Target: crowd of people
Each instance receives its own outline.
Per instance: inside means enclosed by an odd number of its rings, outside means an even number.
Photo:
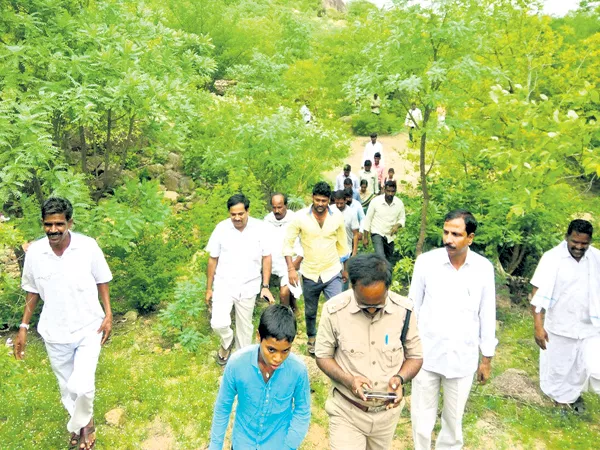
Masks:
[[[389,449],[404,402],[404,386],[412,381],[411,418],[415,450],[430,449],[440,398],[442,402],[441,426],[434,448],[458,449],[463,447],[462,418],[474,379],[483,384],[489,379],[496,346],[496,303],[494,271],[491,261],[471,250],[478,226],[475,216],[465,209],[450,211],[443,220],[442,248],[430,250],[417,258],[407,298],[391,291],[394,239],[405,224],[405,212],[392,171],[387,179],[369,175],[372,166],[367,158],[360,176],[353,178],[350,165],[344,167],[333,192],[327,181],[314,184],[310,206],[295,212],[287,208],[287,195],[278,192],[270,197],[271,212],[262,220],[250,216],[250,202],[242,193],[233,195],[225,203],[230,217],[218,223],[209,239],[206,300],[211,316],[210,324],[220,341],[215,362],[225,367],[214,409],[209,449],[222,449],[234,403],[237,398],[232,436],[232,449],[297,449],[307,434],[311,416],[310,382],[305,362],[291,351],[297,332],[297,300],[303,295],[308,354],[332,383],[324,409],[329,417],[330,449],[338,450]],[[50,363],[57,378],[63,404],[69,414],[69,449],[93,449],[96,439],[93,411],[96,367],[101,347],[112,333],[112,316],[108,285],[113,276],[95,239],[71,231],[74,210],[69,200],[53,197],[44,202],[40,213],[46,237],[31,244],[25,256],[22,285],[27,295],[22,322],[13,348],[16,359],[24,358],[29,324],[39,298],[44,302],[38,329],[45,343]],[[600,395],[600,252],[591,245],[593,230],[591,222],[579,219],[570,222],[563,243],[544,254],[532,279],[535,341],[540,348],[540,387],[555,402],[580,412],[585,408],[581,394],[588,389]],[[271,303],[261,314],[255,345],[252,318],[257,296]],[[371,142],[376,169],[383,160],[374,135]],[[319,321],[317,312],[321,293],[326,299]],[[373,189],[366,208],[361,191]],[[276,283],[279,289],[279,305],[270,291]],[[358,253],[360,239],[366,249]],[[234,310],[235,330],[230,319]]]

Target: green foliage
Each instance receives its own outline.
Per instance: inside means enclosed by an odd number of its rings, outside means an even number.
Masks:
[[[396,115],[390,114],[384,111],[378,115],[365,110],[359,114],[352,117],[352,130],[356,135],[363,136],[368,136],[372,133],[375,132],[379,134],[393,134],[399,131],[403,125],[404,122],[399,119]]]

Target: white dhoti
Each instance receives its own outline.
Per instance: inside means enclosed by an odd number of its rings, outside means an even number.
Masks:
[[[548,332],[549,340],[546,344],[546,350],[540,350],[540,386],[543,392],[558,403],[574,403],[583,391],[591,391],[600,394],[600,335],[582,339],[569,338]]]
[[[101,347],[102,333],[98,334],[95,329],[74,343],[65,344],[45,343],[51,366],[58,380],[62,402],[71,417],[67,425],[68,431],[77,433],[91,421],[93,414],[93,406],[95,391],[95,374]]]
[[[435,449],[461,449],[463,445],[462,422],[465,407],[471,388],[473,380],[473,375],[460,378],[447,378],[440,374],[421,369],[412,382],[411,411],[411,418],[415,450],[431,450],[431,436],[436,422],[440,390],[443,386],[443,402],[441,424],[441,429],[436,442]]]
[[[235,307],[235,319],[236,323],[235,338],[235,345],[236,349],[241,349],[252,344],[253,327],[252,318],[256,300],[256,296],[245,298],[235,298],[216,289],[213,294],[212,305],[211,326],[216,333],[220,336],[222,345],[224,349],[229,348],[234,338],[234,333],[231,327],[231,310]]]

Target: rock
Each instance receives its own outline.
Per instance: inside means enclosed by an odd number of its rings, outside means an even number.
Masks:
[[[117,427],[122,426],[124,422],[124,417],[125,411],[121,408],[114,408],[106,413],[105,416],[106,424]]]
[[[173,202],[177,202],[179,195],[178,193],[174,191],[169,190],[164,192],[163,194],[165,198]]]
[[[229,87],[234,86],[237,84],[237,80],[232,80],[218,79],[220,80],[215,80],[214,85],[215,92],[219,95],[224,95],[226,91]]]
[[[340,117],[339,120],[344,123],[346,123],[348,124],[352,122],[352,116],[342,116],[344,117]]]
[[[124,315],[124,319],[127,321],[131,322],[135,322],[137,320],[138,316],[138,315],[137,311],[131,310]]]
[[[511,368],[506,370],[503,374],[493,379],[491,383],[492,388],[500,395],[505,397],[512,398],[530,404],[540,406],[544,406],[548,403],[542,396],[535,382],[529,377],[525,371],[517,369]]]
[[[168,160],[167,164],[169,164],[173,169],[178,170],[182,168],[182,156],[176,153],[172,152],[168,154]]]
[[[163,176],[163,181],[166,188],[170,191],[177,191],[179,187],[179,184],[181,177],[178,173],[172,170],[167,170]]]
[[[179,184],[179,191],[185,194],[187,194],[191,193],[194,189],[195,188],[195,184],[193,180],[189,177],[184,176],[180,179]]]
[[[145,168],[148,174],[151,178],[159,178],[165,171],[165,167],[160,164],[153,164],[151,165],[147,165]]]

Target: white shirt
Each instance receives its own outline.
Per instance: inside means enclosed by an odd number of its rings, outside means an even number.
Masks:
[[[344,217],[344,221],[346,230],[348,246],[349,251],[349,255],[351,255],[353,250],[353,240],[354,230],[359,230],[359,225],[358,216],[356,210],[348,205],[347,204],[343,211],[340,211]],[[339,208],[335,207],[339,212]]]
[[[97,284],[107,283],[112,280],[112,275],[101,250],[94,239],[78,233],[69,232],[71,237],[70,244],[60,257],[53,252],[47,237],[33,242],[26,253],[21,286],[25,291],[38,294],[44,303],[37,330],[46,342],[64,344],[74,342],[91,330],[99,327],[105,315],[99,301]]]
[[[309,123],[312,119],[312,115],[310,111],[306,105],[302,105],[302,106],[300,109],[300,113],[302,116],[305,123]]]
[[[344,181],[346,178],[343,172],[336,177],[336,183],[335,190],[343,190],[344,188]],[[350,173],[348,177],[346,177],[352,179],[352,186],[354,191],[358,193],[359,187],[360,189],[358,177],[352,173]]]
[[[404,228],[405,222],[405,209],[402,200],[394,195],[390,205],[385,200],[385,195],[379,195],[370,202],[365,219],[361,227],[372,234],[377,234],[386,238],[387,242],[393,242],[395,238],[391,233],[393,226],[398,225]]]
[[[234,298],[249,298],[256,295],[260,292],[261,280],[262,258],[271,254],[271,241],[268,237],[267,228],[263,222],[249,216],[246,227],[241,232],[236,229],[230,219],[224,220],[217,225],[210,238],[206,248],[212,258],[218,258],[213,287],[214,291],[224,291]]]
[[[413,111],[412,108],[407,114],[405,120],[405,126],[411,127],[412,128],[416,127],[416,125],[413,121],[413,119],[419,123],[423,121],[422,113],[420,109],[416,107]],[[411,116],[412,114],[412,118],[411,120]]]
[[[414,302],[423,349],[423,369],[443,375],[448,378],[458,378],[468,376],[477,370],[479,357],[478,346],[484,356],[493,357],[497,341],[495,335],[496,315],[494,273],[493,265],[485,258],[469,249],[465,263],[457,271],[451,264],[445,248],[439,248],[420,255],[416,261],[408,297]]]
[[[364,162],[367,160],[371,161],[371,162],[374,167],[374,157],[375,153],[379,152],[381,156],[380,165],[385,165],[383,151],[383,147],[381,143],[377,141],[374,145],[370,140],[366,145],[363,154],[363,158],[361,162],[361,166],[364,166]]]
[[[367,191],[372,193],[376,195],[379,194],[379,188],[378,173],[373,170],[369,171],[361,170],[359,176],[360,181],[365,180],[367,181]]]
[[[283,252],[283,243],[288,226],[293,220],[295,216],[295,212],[288,209],[285,216],[281,220],[277,220],[273,212],[270,213],[265,216],[264,221],[267,225],[270,238],[272,255],[272,273],[280,277],[287,275],[287,266]],[[296,239],[296,243],[294,246],[295,255],[302,256],[302,250],[299,239]]]
[[[589,253],[594,249],[589,249],[578,263],[568,251],[566,240],[557,246],[560,250],[560,260],[557,272],[555,264],[547,265],[544,256],[537,267],[531,282],[533,286],[540,287],[542,281],[546,276],[545,271],[551,271],[556,274],[553,297],[557,299],[556,303],[545,312],[545,320],[544,327],[548,332],[573,339],[583,339],[600,334],[600,329],[593,326],[590,317],[590,295],[589,277],[590,265]]]
[[[359,225],[359,233],[363,233],[363,227],[365,216],[364,211],[361,204],[359,200],[352,199],[351,203],[346,206],[353,209],[357,212],[356,213]]]

